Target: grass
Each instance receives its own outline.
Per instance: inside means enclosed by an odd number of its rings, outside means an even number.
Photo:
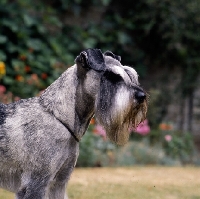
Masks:
[[[119,199],[123,198],[128,199],[200,199],[200,168],[196,167],[131,167],[127,168],[76,168],[73,173],[67,189],[68,193],[70,199]],[[12,199],[14,198],[13,194],[0,190],[0,199]]]

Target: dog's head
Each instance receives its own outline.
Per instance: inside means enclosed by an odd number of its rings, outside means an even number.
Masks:
[[[80,53],[81,54],[75,60],[78,67],[78,75],[82,82],[82,86],[85,91],[83,91],[95,101],[95,116],[98,122],[105,128],[108,138],[112,141],[120,145],[124,144],[128,141],[130,132],[130,128],[134,127],[135,128],[146,118],[147,106],[147,95],[143,89],[139,85],[137,72],[131,67],[125,66],[120,63],[121,57],[116,55],[109,51],[105,52],[104,54],[98,49],[88,49]]]

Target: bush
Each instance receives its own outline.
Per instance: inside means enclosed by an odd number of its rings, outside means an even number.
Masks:
[[[97,2],[92,0],[88,2],[78,1],[57,1],[53,0],[49,2],[45,1],[37,1],[33,3],[29,0],[4,0],[0,2],[0,25],[1,29],[0,38],[0,61],[5,63],[7,70],[7,74],[3,78],[1,83],[10,91],[15,95],[24,98],[36,95],[40,91],[44,89],[51,83],[69,66],[74,62],[74,59],[80,51],[86,48],[101,48],[103,51],[108,49],[127,57],[127,63],[135,64],[142,75],[146,69],[143,70],[143,65],[139,59],[144,55],[137,49],[131,45],[134,43],[133,39],[124,28],[120,28],[119,31],[112,31],[121,26],[122,20],[120,16],[113,16],[106,12],[110,5],[110,0]],[[82,20],[81,14],[85,17],[87,13],[86,9],[94,9],[96,7],[105,11],[105,16],[99,11],[101,15],[99,16],[100,20],[95,23],[95,20],[87,20],[87,23],[82,24],[78,23]],[[65,23],[66,19],[74,18],[78,18],[77,23]],[[126,28],[134,26],[129,21],[124,24]],[[125,54],[125,52],[130,54],[130,51],[135,54],[134,60],[130,56]]]
[[[93,118],[87,132],[85,134],[82,138],[80,145],[80,152],[79,157],[77,162],[77,166],[106,166],[114,164],[112,156],[112,153],[116,146],[107,140],[104,136],[104,131],[102,134],[103,129],[97,128],[96,127],[95,123],[94,118]]]
[[[180,159],[167,155],[165,150],[160,143],[153,146],[149,143],[148,139],[144,138],[139,141],[131,141],[123,147],[116,146],[108,141],[103,140],[102,137],[96,135],[86,131],[86,135],[82,139],[80,146],[80,154],[77,163],[77,167],[83,167],[87,166],[91,167],[98,166],[126,166],[155,164],[160,165],[180,165],[181,163]]]
[[[188,145],[188,150],[186,153],[185,148],[178,148],[180,150],[176,156],[173,156],[173,149],[177,152],[173,145],[171,150],[169,147],[164,145],[168,143],[164,138],[156,143],[152,145],[149,138],[150,134],[144,136],[144,135],[136,133],[132,133],[130,142],[123,146],[117,146],[109,141],[104,137],[104,133],[102,133],[102,129],[96,127],[93,119],[92,123],[89,128],[85,135],[84,135],[80,144],[80,154],[78,159],[77,166],[128,166],[139,164],[144,165],[148,164],[171,165],[180,165],[182,159],[180,159],[179,154],[185,154],[189,155],[192,152],[190,147]],[[184,146],[188,143],[183,142]],[[177,144],[176,148],[180,146]],[[183,141],[188,141],[188,139]],[[133,140],[136,138],[136,141]]]
[[[169,134],[165,135],[165,140],[163,144],[163,146],[167,155],[175,159],[178,159],[182,161],[180,162],[187,163],[192,163],[194,158],[193,156],[195,148],[194,145],[193,139],[191,133],[187,133],[181,134],[178,132],[174,131]]]
[[[0,22],[1,31],[0,36],[0,61],[6,64],[6,75],[3,77],[2,82],[13,94],[24,98],[36,95],[40,91],[46,88],[51,83],[68,67],[65,63],[69,64],[73,62],[73,57],[69,52],[66,56],[67,50],[64,45],[65,41],[59,30],[60,21],[51,17],[51,12],[47,16],[39,14],[39,9],[36,13],[37,8],[22,0],[10,2],[6,0],[0,2],[0,13],[1,17]],[[50,25],[59,31],[53,31],[50,30]],[[51,22],[54,19],[54,23]]]
[[[95,137],[90,133],[86,133],[82,139],[80,143],[79,157],[77,161],[77,165],[79,168],[79,166],[83,167],[94,166],[95,162],[95,155],[94,151],[95,143]]]
[[[165,151],[160,144],[155,145],[153,146],[149,143],[148,139],[144,139],[139,142],[137,141],[132,141],[128,143],[128,144],[117,151],[116,156],[116,165],[119,166],[130,166],[135,164],[144,165],[179,165],[182,163],[178,160],[172,158],[166,155]]]

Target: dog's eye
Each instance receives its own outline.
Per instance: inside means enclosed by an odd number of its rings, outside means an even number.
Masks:
[[[106,71],[104,74],[104,75],[106,78],[107,79],[113,83],[118,83],[116,82],[122,81],[122,77],[118,74],[116,74],[111,71]]]

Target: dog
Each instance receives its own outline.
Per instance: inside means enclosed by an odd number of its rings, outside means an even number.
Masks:
[[[129,131],[130,127],[135,127],[146,118],[147,108],[147,94],[139,85],[137,72],[132,68],[121,64],[121,57],[114,54],[110,51],[103,52],[99,49],[86,49],[79,54],[75,60],[75,64],[68,69],[39,96],[27,99],[23,99],[7,105],[0,104],[0,187],[8,190],[16,194],[16,199],[67,199],[66,188],[67,183],[74,168],[79,154],[79,144],[83,135],[86,131],[90,121],[94,115],[99,123],[103,126],[106,131],[108,138],[113,142],[119,145],[124,145],[129,139]]]

